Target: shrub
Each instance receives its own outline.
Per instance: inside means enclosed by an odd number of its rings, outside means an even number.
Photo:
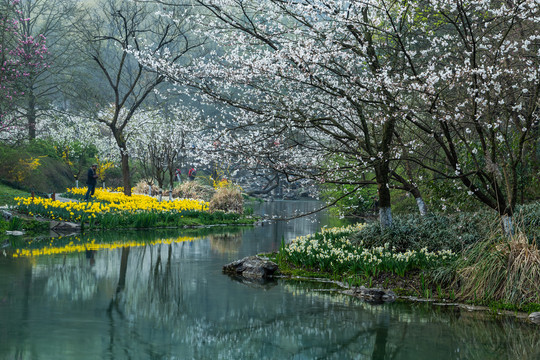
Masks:
[[[186,181],[176,186],[173,190],[173,197],[191,199],[198,199],[206,201],[210,201],[215,193],[215,191],[213,187],[201,184],[197,181]]]
[[[209,212],[221,211],[232,212],[240,214],[243,213],[243,197],[239,188],[232,186],[222,187],[218,188],[216,192],[210,201],[209,206]]]
[[[489,212],[481,212],[479,213],[464,213],[453,216],[447,216],[431,214],[423,217],[415,214],[394,217],[392,227],[382,232],[378,222],[370,222],[355,235],[353,241],[357,243],[361,242],[367,247],[383,246],[388,243],[399,251],[414,250],[418,251],[423,248],[433,251],[446,249],[455,252],[461,251],[468,246],[478,241],[487,235],[489,228],[486,224],[495,223],[496,215]]]

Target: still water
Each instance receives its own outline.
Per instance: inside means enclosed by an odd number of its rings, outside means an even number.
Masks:
[[[540,331],[538,327],[509,318],[498,319],[425,304],[403,304],[373,305],[329,291],[320,284],[282,280],[264,284],[245,284],[221,273],[222,265],[245,256],[278,249],[282,238],[289,239],[316,231],[333,220],[323,213],[310,217],[251,228],[205,231],[163,231],[92,234],[91,238],[55,240],[56,249],[42,242],[34,246],[42,255],[27,257],[0,256],[0,359],[540,359]],[[310,202],[276,202],[261,205],[256,212],[282,214],[311,209],[318,204]],[[93,241],[94,245],[81,248],[77,243]]]

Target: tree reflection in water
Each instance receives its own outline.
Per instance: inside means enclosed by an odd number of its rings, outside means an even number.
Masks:
[[[256,286],[235,281],[220,272],[222,265],[238,258],[279,244],[282,232],[291,231],[291,227],[281,225],[228,233],[220,238],[206,234],[196,241],[171,242],[157,241],[135,247],[96,251],[93,265],[84,252],[66,255],[44,256],[28,259],[0,257],[0,336],[0,358],[67,359],[125,358],[138,359],[158,358],[169,359],[249,359],[313,358],[336,359],[539,359],[540,335],[537,327],[509,318],[497,319],[461,312],[454,308],[436,307],[426,304],[406,304],[400,303],[373,305],[329,290],[330,285],[314,283],[280,280],[268,286]],[[136,234],[138,242],[145,241],[142,234]]]

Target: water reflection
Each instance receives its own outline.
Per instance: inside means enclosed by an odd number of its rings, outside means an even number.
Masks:
[[[390,359],[484,359],[488,358],[515,359],[537,359],[539,355],[540,335],[537,328],[511,319],[477,318],[452,308],[435,308],[425,304],[401,304],[371,305],[331,291],[331,285],[281,280],[273,283],[261,285],[238,282],[221,273],[222,265],[239,257],[256,253],[259,248],[267,251],[293,230],[297,236],[312,232],[318,223],[311,220],[302,224],[291,223],[210,234],[156,233],[118,234],[109,241],[114,242],[123,237],[124,243],[140,245],[22,258],[0,257],[0,337],[0,359],[150,359]],[[159,235],[168,240],[191,236],[196,241],[161,241]],[[96,243],[107,243],[106,239],[96,239]]]

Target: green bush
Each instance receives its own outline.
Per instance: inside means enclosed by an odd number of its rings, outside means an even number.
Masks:
[[[422,217],[417,214],[412,214],[394,217],[392,227],[382,231],[378,222],[369,223],[359,232],[354,237],[354,241],[358,243],[362,241],[365,247],[383,246],[388,243],[399,251],[414,250],[419,250],[426,247],[431,251],[442,250],[450,250],[458,252],[484,237],[492,224],[496,218],[493,213],[491,217],[485,212],[480,213],[462,214],[451,216],[447,216],[432,214]]]
[[[48,193],[64,191],[66,187],[74,186],[74,180],[73,175],[69,167],[57,156],[53,145],[43,141],[36,141],[24,146],[13,148],[0,144],[0,178],[6,183],[15,188],[31,190]]]
[[[359,232],[354,236],[354,241],[358,243],[362,240],[365,247],[383,246],[386,242],[395,247],[401,252],[408,249],[419,250],[426,247],[431,251],[440,250],[451,250],[455,252],[459,252],[477,242],[488,237],[494,231],[500,228],[499,218],[496,212],[487,209],[482,211],[467,213],[463,212],[450,215],[432,214],[422,217],[417,214],[394,216],[392,227],[382,231],[378,222],[370,222]],[[530,242],[540,237],[540,201],[532,204],[519,206],[516,210],[514,218],[515,226],[521,229]]]
[[[339,185],[328,183],[320,185],[322,186],[321,196],[327,203],[331,203],[342,197],[330,210],[330,211],[336,215],[362,215],[374,211],[375,200],[377,196],[377,190],[374,186],[370,187],[365,187],[358,190],[353,194],[343,197],[344,195],[353,191],[355,186],[351,185]]]
[[[16,216],[13,216],[9,221],[7,225],[7,230],[11,231],[22,230],[23,228],[23,223],[22,219]]]

